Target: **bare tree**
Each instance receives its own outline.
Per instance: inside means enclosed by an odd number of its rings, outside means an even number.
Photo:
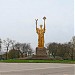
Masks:
[[[14,50],[15,48],[15,40],[11,40],[12,49]]]
[[[19,43],[15,44],[15,50],[20,50],[22,52],[22,56],[24,56],[31,55],[32,51],[32,47],[31,49],[30,43]]]
[[[12,42],[12,39],[11,41],[8,37],[6,40],[3,40],[4,45],[6,49],[6,59],[8,59],[8,52]]]
[[[53,43],[49,43],[47,44],[47,48],[49,51],[49,56],[50,54],[55,58],[57,51],[58,44],[54,42]]]
[[[21,42],[20,44],[19,42],[14,45],[15,50],[20,50],[21,46]]]
[[[61,44],[61,43],[49,43],[49,44],[47,44],[47,48],[49,50],[49,56],[51,54],[55,58],[57,56],[61,57],[62,59],[69,59],[69,57],[73,58],[71,57],[73,55],[73,52],[69,50],[72,50],[72,48],[70,48],[70,46],[68,45],[68,43]],[[71,56],[69,56],[69,53]],[[68,57],[69,56],[69,57]]]
[[[29,55],[27,56],[31,55],[32,51],[32,49],[30,45],[30,43],[22,43],[21,46],[21,50],[24,56],[25,54],[26,56]]]
[[[75,54],[75,36],[73,36],[71,40],[68,44],[70,48],[69,55],[70,55],[72,60],[74,60]]]

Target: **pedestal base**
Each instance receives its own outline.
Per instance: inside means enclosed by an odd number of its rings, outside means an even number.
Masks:
[[[36,47],[36,55],[32,56],[32,59],[49,59],[48,54],[47,56],[46,48],[45,47],[41,48]]]
[[[46,49],[45,47],[41,48],[36,47],[36,56],[47,56]]]

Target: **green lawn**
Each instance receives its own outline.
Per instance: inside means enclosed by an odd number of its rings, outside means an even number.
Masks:
[[[15,59],[11,59],[9,60],[0,60],[0,62],[11,63],[64,63],[75,64],[75,60],[71,61],[73,60],[21,60]]]

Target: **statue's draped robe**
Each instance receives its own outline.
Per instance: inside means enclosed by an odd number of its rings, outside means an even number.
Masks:
[[[37,27],[36,31],[38,35],[38,46],[39,48],[43,48],[44,46],[44,37],[45,29],[43,28],[44,29],[38,28]]]

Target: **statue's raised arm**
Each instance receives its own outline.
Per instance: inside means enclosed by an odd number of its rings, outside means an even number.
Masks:
[[[36,31],[37,29],[37,23],[38,19],[34,19],[36,20]]]
[[[44,21],[44,32],[46,28],[45,23],[46,17],[43,17]]]

